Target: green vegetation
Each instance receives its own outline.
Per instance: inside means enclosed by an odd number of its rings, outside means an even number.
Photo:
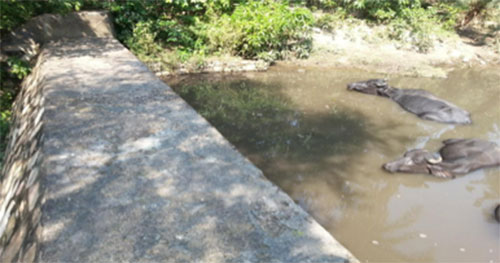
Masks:
[[[11,0],[0,2],[1,15],[0,24],[0,32],[5,33],[34,16],[44,13],[64,13],[76,10],[99,9],[109,10],[113,16],[119,39],[137,54],[142,57],[174,64],[164,57],[166,52],[170,56],[175,55],[181,63],[194,55],[201,55],[227,53],[248,58],[256,58],[281,59],[291,54],[301,57],[306,57],[311,47],[308,29],[314,24],[312,11],[320,9],[332,15],[317,20],[318,25],[325,26],[332,17],[336,20],[343,19],[351,16],[373,22],[393,25],[394,29],[391,36],[398,40],[404,37],[402,31],[408,30],[417,37],[432,34],[438,31],[452,30],[491,7],[498,6],[498,0],[389,0],[385,1],[375,0],[213,0],[132,0],[128,1],[66,0],[30,1]]]
[[[97,3],[97,1],[86,1],[82,0],[78,1],[51,0],[41,1],[33,1],[11,0],[0,1],[0,8],[1,12],[0,17],[0,32],[5,33],[9,31],[35,16],[45,13],[66,13],[80,9],[85,1],[89,7],[93,3]]]
[[[387,37],[410,44],[422,52],[430,51],[439,36],[448,34],[463,24],[466,20],[498,5],[499,0],[462,0],[458,1],[444,0],[297,0],[216,0],[209,1],[189,0],[168,0],[158,1],[136,0],[127,2],[105,1],[99,6],[112,12],[119,39],[129,47],[138,57],[146,62],[156,63],[166,68],[174,68],[182,63],[191,62],[201,66],[204,57],[208,55],[229,54],[252,59],[276,60],[295,56],[303,59],[308,56],[311,49],[310,27],[315,26],[330,28],[332,23],[340,23],[347,18],[354,17],[371,23],[388,25]],[[79,7],[84,9],[91,5],[94,9],[99,4],[82,1]],[[312,12],[319,9],[327,14],[314,20]]]
[[[11,112],[10,110],[12,101],[12,94],[10,93],[5,93],[7,92],[1,94],[0,99],[0,169],[1,171],[2,167],[4,155],[5,150],[7,146],[6,136],[8,135],[9,129],[9,124]]]
[[[301,58],[307,57],[311,49],[310,27],[314,25],[329,28],[332,22],[337,23],[348,17],[354,17],[374,23],[391,25],[387,33],[390,38],[411,43],[424,52],[431,48],[436,35],[452,30],[479,14],[489,6],[498,5],[499,0],[389,0],[385,1],[375,0],[194,0],[133,0],[127,1],[65,0],[29,1],[10,0],[0,2],[1,15],[0,24],[0,32],[5,33],[33,16],[43,13],[64,13],[75,10],[100,9],[108,10],[112,13],[119,40],[128,46],[138,57],[146,62],[157,63],[166,68],[172,68],[191,60],[200,65],[206,55],[230,54],[252,59],[274,60],[294,56]],[[314,20],[312,11],[319,9],[329,14]]]
[[[231,14],[224,14],[219,16],[211,12],[206,22],[197,23],[197,34],[202,37],[209,52],[228,52],[248,58],[260,58],[272,60],[286,57],[289,52],[293,53],[298,57],[307,57],[311,47],[311,41],[308,31],[314,20],[312,14],[308,9],[302,8],[296,8],[292,9],[287,5],[281,2],[265,1],[248,1],[237,6]]]
[[[242,1],[234,0],[219,0],[215,1],[164,1],[160,2],[140,1],[131,1],[124,4],[119,4],[112,2],[107,3],[106,8],[112,11],[114,17],[119,39],[129,47],[140,58],[147,62],[157,62],[166,67],[174,67],[193,58],[197,58],[212,54],[226,54],[237,55],[249,58],[259,58],[271,60],[283,58],[289,55],[294,55],[298,57],[306,57],[311,48],[311,40],[308,32],[313,23],[312,13],[308,9],[299,7],[291,8],[287,1],[257,0]]]
[[[7,145],[6,138],[8,136],[12,104],[18,89],[21,80],[29,74],[30,70],[28,63],[15,57],[10,57],[4,62],[0,63],[0,112],[0,169],[1,171],[5,149]]]

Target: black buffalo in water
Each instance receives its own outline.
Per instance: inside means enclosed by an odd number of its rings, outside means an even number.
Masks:
[[[465,174],[481,168],[499,166],[500,164],[500,147],[495,143],[477,139],[449,139],[442,142],[445,144],[439,151],[439,153],[431,153],[423,149],[414,149],[406,152],[403,157],[395,161],[384,164],[383,168],[390,172],[420,173],[425,174],[430,174],[438,177],[449,178],[453,178],[457,175]]]
[[[427,91],[414,89],[400,89],[389,86],[386,80],[380,79],[373,79],[365,81],[352,83],[348,85],[348,90],[354,90],[359,92],[387,97],[398,103],[401,107],[423,119],[446,123],[467,124],[471,124],[470,113],[446,101],[436,97]]]

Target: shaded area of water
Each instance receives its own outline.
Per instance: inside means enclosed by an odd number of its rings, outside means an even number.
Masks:
[[[229,76],[214,75],[185,76],[165,81],[171,86],[273,181],[309,212],[359,259],[368,262],[500,262],[500,226],[492,219],[492,209],[500,200],[500,170],[496,168],[478,171],[454,180],[445,180],[423,175],[389,174],[380,169],[382,164],[398,157],[408,149],[420,147],[437,150],[444,139],[474,137],[500,142],[500,69],[463,70],[452,73],[448,79],[433,79],[385,76],[352,70],[298,68],[281,66],[264,73],[250,73]],[[471,112],[474,124],[470,126],[454,126],[421,120],[401,109],[396,103],[384,98],[346,91],[347,83],[374,77],[388,77],[391,85],[402,88],[419,88],[427,90]]]

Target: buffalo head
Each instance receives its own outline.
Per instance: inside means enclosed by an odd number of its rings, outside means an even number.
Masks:
[[[384,164],[383,168],[388,171],[394,173],[394,172],[413,173],[430,174],[438,177],[449,178],[454,178],[455,176],[441,165],[442,160],[441,157],[422,149],[414,149],[406,152],[403,157],[391,162]]]
[[[369,94],[376,95],[386,96],[386,90],[390,88],[386,80],[382,79],[371,79],[366,81],[356,82],[348,84],[347,89]]]

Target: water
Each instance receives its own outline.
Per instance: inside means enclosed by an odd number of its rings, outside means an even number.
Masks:
[[[500,202],[500,168],[481,170],[453,180],[445,180],[424,175],[390,174],[381,169],[382,164],[397,158],[409,149],[419,147],[437,151],[443,139],[473,137],[491,140],[500,143],[500,69],[461,70],[451,73],[448,79],[436,79],[386,76],[362,71],[278,66],[267,72],[226,76],[222,75],[187,76],[165,80],[204,116],[272,181],[278,185],[330,232],[362,262],[500,262],[500,225],[493,220],[492,211],[495,205]],[[470,126],[455,126],[422,120],[406,112],[388,99],[345,90],[347,83],[376,77],[387,77],[391,85],[396,87],[425,89],[471,112],[474,124]]]

